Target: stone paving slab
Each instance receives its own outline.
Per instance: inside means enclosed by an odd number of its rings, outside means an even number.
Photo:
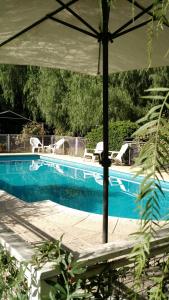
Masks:
[[[5,225],[16,233],[26,241],[31,244],[35,244],[46,239],[59,239],[63,234],[63,245],[74,252],[83,252],[86,248],[95,247],[102,243],[102,216],[79,211],[56,204],[49,200],[31,204],[25,203],[15,197],[11,196],[4,191],[0,191],[0,223]],[[136,230],[137,222],[131,222],[133,226],[128,226],[130,220],[124,219],[122,228],[118,223],[121,222],[116,218],[109,218],[109,240],[113,241],[127,238],[130,233],[134,230]]]

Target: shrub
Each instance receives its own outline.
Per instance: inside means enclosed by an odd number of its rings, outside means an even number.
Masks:
[[[0,244],[0,299],[3,300],[11,300],[9,299],[16,300],[28,300],[28,289],[27,282],[24,276],[24,274],[26,267],[23,263],[19,266],[15,258],[10,255],[8,251],[6,251]]]
[[[131,136],[136,129],[138,128],[137,124],[134,123],[130,121],[118,121],[114,122],[110,122],[109,127],[109,150],[119,150],[124,141],[128,139],[131,139]],[[87,147],[94,148],[98,142],[103,140],[102,134],[103,130],[103,126],[99,126],[99,127],[94,129],[86,135],[87,143]]]
[[[25,125],[23,127],[20,138],[22,143],[24,141],[31,135],[39,135],[43,136],[45,133],[45,131],[42,123],[37,123],[33,121],[29,123],[28,123]]]
[[[0,151],[1,153],[6,152],[6,145],[1,143],[0,144]]]

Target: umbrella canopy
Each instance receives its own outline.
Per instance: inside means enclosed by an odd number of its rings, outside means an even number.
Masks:
[[[108,158],[108,66],[110,72],[129,70],[148,67],[147,44],[152,45],[152,52],[151,65],[156,66],[169,65],[169,58],[166,54],[169,48],[169,29],[167,21],[164,20],[163,31],[156,35],[149,30],[150,34],[147,36],[147,25],[158,18],[154,14],[154,8],[153,3],[163,5],[164,1],[142,0],[120,0],[116,1],[110,0],[28,0],[0,0],[0,62],[3,63],[33,65],[67,69],[90,74],[96,74],[100,71],[103,75],[103,138],[104,144],[102,165],[103,165],[104,184],[103,191],[104,196],[103,215],[103,242],[108,242],[108,173],[110,162]]]
[[[0,62],[4,63],[41,66],[67,69],[80,72],[92,74],[96,74],[98,70],[99,48],[99,41],[101,40],[102,14],[101,0],[43,0],[0,0],[0,44],[9,39],[10,42],[3,46],[0,51]],[[111,42],[109,46],[109,72],[115,72],[142,68],[146,68],[148,64],[147,46],[148,42],[147,25],[152,19],[152,1],[139,0],[137,1],[120,0],[116,1],[112,1],[109,18],[109,37]],[[152,66],[169,65],[169,56],[165,56],[169,46],[169,28],[165,29],[153,37]],[[10,38],[19,36],[13,40]],[[25,33],[20,36],[19,33]]]

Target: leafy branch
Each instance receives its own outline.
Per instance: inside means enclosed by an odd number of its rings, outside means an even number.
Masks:
[[[159,34],[159,31],[162,31],[164,28],[164,26],[169,26],[169,21],[167,17],[167,15],[169,8],[169,0],[165,0],[161,1],[162,0],[157,0],[153,2],[153,5],[151,17],[151,21],[148,25],[147,32],[147,40],[148,38],[147,45],[147,50],[149,67],[151,66],[152,60],[153,42],[153,38]],[[166,56],[168,55],[168,51],[167,50]]]
[[[76,277],[85,272],[85,268],[81,268],[73,257],[72,253],[71,253],[61,248],[62,236],[61,239],[57,241],[47,241],[42,244],[38,248],[36,253],[32,259],[32,263],[38,268],[39,268],[47,262],[54,262],[56,270],[58,274],[56,277],[56,283],[51,280],[47,280],[47,283],[52,287],[49,297],[47,298],[52,300],[57,299],[63,300],[84,299],[89,299],[91,294],[87,293],[86,290],[82,290],[81,285],[82,280]]]
[[[32,262],[36,268],[40,268],[47,262],[53,262],[57,274],[53,280],[50,279],[46,280],[47,283],[50,287],[50,294],[44,299],[49,300],[53,300],[57,299],[62,300],[71,300],[75,299],[79,300],[92,299],[108,299],[113,293],[115,299],[119,299],[119,291],[116,287],[118,283],[118,277],[124,273],[119,271],[112,269],[106,267],[101,273],[93,273],[89,276],[88,272],[86,273],[88,267],[81,266],[76,260],[70,252],[62,248],[62,236],[61,239],[57,241],[47,241],[42,243],[38,248],[32,260]]]
[[[152,238],[156,236],[156,231],[159,226],[159,220],[167,216],[161,216],[160,209],[160,205],[165,197],[160,183],[161,178],[163,181],[163,172],[169,173],[168,167],[169,163],[168,150],[169,152],[169,123],[166,118],[169,108],[169,88],[154,88],[146,91],[152,94],[143,98],[150,99],[158,102],[147,114],[147,115],[138,122],[144,124],[133,134],[137,137],[147,138],[147,140],[140,153],[137,163],[139,166],[139,170],[136,174],[136,176],[141,175],[145,175],[140,186],[140,190],[136,200],[140,213],[141,220],[140,229],[137,234],[139,242],[134,248],[131,255],[135,262],[135,287],[136,289],[140,288],[141,280],[140,280],[149,257],[150,251],[150,242]]]
[[[28,300],[28,288],[26,279],[24,278],[24,274],[26,267],[25,263],[18,264],[15,258],[11,256],[10,255],[8,251],[4,250],[2,246],[0,246],[0,299],[3,300],[7,300],[5,299],[12,300]]]

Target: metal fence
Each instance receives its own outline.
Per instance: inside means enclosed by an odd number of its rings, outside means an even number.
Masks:
[[[43,136],[37,136],[41,142],[43,146],[47,146],[56,142],[60,139],[64,137],[64,142],[63,147],[60,147],[57,151],[58,154],[69,155],[81,157],[83,156],[86,143],[85,139],[80,137],[60,136],[49,135],[45,135]],[[31,152],[30,137],[23,138],[23,136],[19,134],[0,134],[0,153],[22,153]]]

